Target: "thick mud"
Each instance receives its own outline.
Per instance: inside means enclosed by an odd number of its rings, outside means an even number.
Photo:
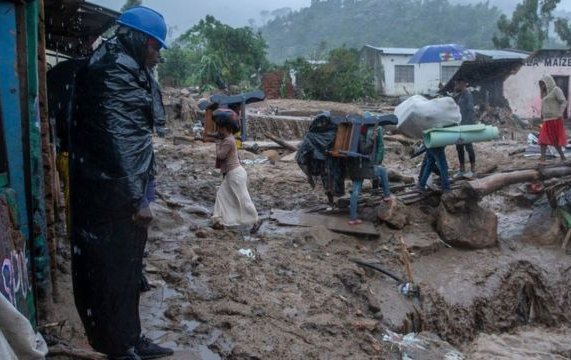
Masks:
[[[142,295],[141,316],[145,334],[157,342],[177,349],[176,359],[493,359],[562,359],[570,357],[571,293],[571,258],[554,245],[548,245],[540,238],[525,238],[525,227],[531,217],[547,205],[523,199],[518,187],[514,186],[485,199],[481,205],[499,215],[498,246],[489,249],[470,251],[447,247],[433,228],[439,199],[429,198],[407,208],[409,224],[399,231],[377,222],[378,239],[367,239],[333,232],[323,227],[306,228],[281,226],[268,218],[273,209],[289,210],[313,208],[327,203],[321,188],[311,189],[295,162],[269,162],[264,156],[241,151],[241,158],[248,173],[250,194],[265,221],[257,234],[251,235],[248,230],[215,230],[209,227],[209,218],[221,177],[214,168],[214,145],[201,143],[174,145],[172,138],[156,139],[159,197],[152,206],[156,219],[150,228],[145,271],[152,286],[151,291]],[[522,145],[523,134],[516,134],[513,140],[476,145],[480,168],[514,169],[532,165],[536,160],[507,154]],[[400,235],[410,252],[413,281],[420,285],[420,298],[411,298],[402,294],[396,281],[378,272],[363,269],[350,260],[356,258],[377,264],[401,278],[407,277],[402,258]],[[78,346],[87,346],[69,295],[61,298],[53,320],[68,320],[58,334]],[[405,146],[387,142],[386,166],[409,176],[417,176],[420,158],[409,160]],[[380,200],[370,193],[370,185],[366,182],[363,205],[375,207]],[[451,168],[457,167],[455,149],[447,149]],[[60,282],[69,285],[69,274],[61,273]],[[361,212],[375,218],[374,207]],[[62,258],[62,271],[69,264]],[[68,285],[62,291],[72,291]]]

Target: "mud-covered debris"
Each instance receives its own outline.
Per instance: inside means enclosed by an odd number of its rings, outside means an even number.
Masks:
[[[399,354],[404,359],[426,360],[433,359],[460,360],[465,359],[465,356],[457,349],[448,343],[442,340],[435,334],[427,332],[422,332],[418,334],[412,333],[404,335],[398,334],[386,329],[386,333],[383,337],[383,341],[395,346],[395,352]]]
[[[255,252],[253,250],[249,249],[241,249],[237,251],[240,253],[240,254],[249,258],[255,258]]]
[[[409,223],[408,210],[407,206],[401,203],[400,201],[395,200],[386,202],[385,201],[381,201],[377,209],[377,215],[380,220],[385,222],[391,227],[397,229],[402,229]]]

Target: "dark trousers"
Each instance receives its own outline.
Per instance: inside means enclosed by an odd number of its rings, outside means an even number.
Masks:
[[[450,190],[450,186],[448,174],[448,166],[446,157],[445,152],[445,147],[439,147],[435,148],[427,149],[423,163],[421,167],[421,171],[419,180],[419,184],[421,188],[425,188],[429,176],[432,171],[433,166],[437,167],[440,174],[441,183],[443,191],[447,191]]]
[[[76,307],[82,321],[90,344],[95,350],[110,355],[122,355],[137,344],[141,333],[139,313],[139,301],[143,254],[147,237],[147,229],[136,225],[130,217],[122,218],[108,218],[101,221],[100,217],[92,217],[99,220],[96,224],[88,216],[81,219],[74,219],[72,242],[72,277]]]
[[[475,164],[476,160],[474,149],[473,145],[470,143],[468,144],[456,145],[456,148],[458,155],[460,165],[462,168],[465,164],[465,149],[468,153],[469,160],[471,164]]]

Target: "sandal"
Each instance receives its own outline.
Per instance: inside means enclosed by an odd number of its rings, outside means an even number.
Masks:
[[[357,225],[362,224],[362,220],[360,219],[356,219],[354,220],[350,220],[348,221],[348,225]]]

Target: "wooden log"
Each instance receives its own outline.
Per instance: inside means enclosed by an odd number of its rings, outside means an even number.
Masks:
[[[480,198],[496,191],[502,188],[513,184],[538,180],[542,177],[538,170],[523,170],[514,172],[494,174],[483,178],[467,182],[470,188],[476,192]]]
[[[174,136],[173,139],[173,143],[174,145],[187,144],[191,144],[195,142],[196,140],[190,137],[184,136]]]
[[[527,148],[521,148],[510,152],[508,155],[511,156],[518,154],[525,153],[526,149]]]
[[[557,177],[562,177],[571,175],[571,166],[562,165],[558,167],[551,167],[514,171],[506,173],[501,173],[495,174],[479,179],[467,182],[468,186],[481,198],[502,188],[514,184],[535,181]]]
[[[401,253],[402,251],[401,257],[405,271],[408,283],[414,283],[413,275],[412,270],[410,258],[410,254],[408,251],[406,244],[402,235],[399,235],[399,239],[401,247]]]
[[[74,359],[93,360],[103,360],[108,359],[106,355],[96,352],[84,349],[75,348],[61,344],[59,344],[49,348],[48,357],[57,356],[66,356]]]
[[[250,151],[256,153],[260,151],[273,149],[276,150],[282,149],[284,147],[272,141],[246,141],[242,143],[242,148],[247,151]],[[291,146],[298,147],[301,143],[301,141],[286,141]]]
[[[298,150],[298,147],[293,145],[282,139],[268,132],[264,132],[264,134],[265,136],[281,146],[289,150],[294,151],[294,152]]]
[[[383,138],[386,141],[392,141],[399,142],[404,145],[407,146],[413,145],[417,143],[418,141],[414,139],[405,136],[403,135],[398,134],[394,135],[384,135]]]

